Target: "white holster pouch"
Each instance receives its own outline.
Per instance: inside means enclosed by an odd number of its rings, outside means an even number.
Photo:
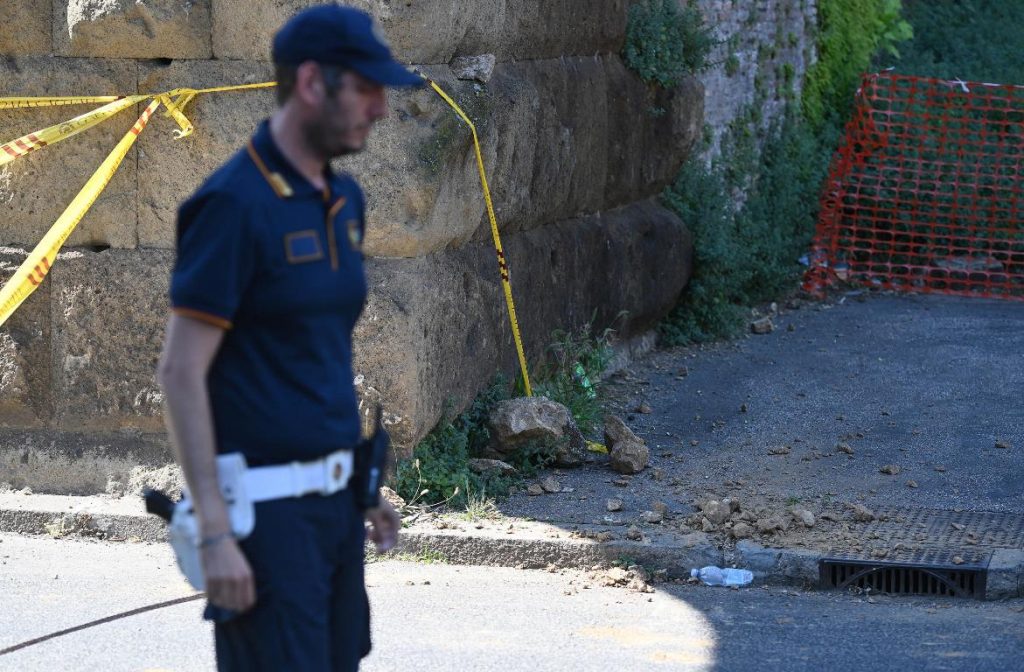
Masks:
[[[227,506],[232,534],[239,540],[246,538],[255,528],[255,503],[289,497],[298,497],[310,494],[330,495],[346,488],[353,469],[353,451],[346,450],[333,453],[321,459],[309,462],[296,462],[275,466],[249,468],[242,453],[232,453],[218,456],[216,461],[221,492]],[[186,490],[182,499],[175,506],[168,529],[169,540],[180,568],[191,585],[197,590],[205,591],[205,581],[201,567],[199,526],[189,494]]]

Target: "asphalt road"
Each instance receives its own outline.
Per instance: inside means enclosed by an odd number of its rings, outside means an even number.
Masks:
[[[371,564],[367,575],[374,615],[375,650],[362,669],[375,671],[496,670],[503,672],[561,670],[935,670],[1010,671],[1024,669],[1024,602],[990,603],[872,598],[756,588],[735,591],[686,585],[659,585],[652,595],[599,586],[583,574],[393,562]],[[169,549],[161,545],[109,543],[0,535],[0,648],[152,603],[189,595],[191,591],[173,568]],[[201,602],[191,602],[95,626],[0,657],[0,670],[30,671],[209,670],[214,662],[210,629],[200,620]]]
[[[609,407],[651,446],[651,466],[625,489],[613,485],[616,475],[601,463],[567,471],[558,478],[572,493],[547,497],[514,496],[499,506],[506,514],[574,524],[600,521],[607,497],[622,498],[630,520],[658,500],[686,513],[691,503],[712,496],[733,496],[745,500],[767,498],[780,503],[798,501],[816,510],[847,501],[869,506],[1024,513],[1024,408],[1018,396],[1024,384],[1020,355],[1024,347],[1024,305],[1015,302],[930,296],[891,296],[860,293],[831,304],[810,303],[775,316],[775,332],[707,346],[657,351],[608,380]],[[896,476],[881,472],[888,464],[901,468]],[[837,451],[839,443],[846,443],[854,454]]]

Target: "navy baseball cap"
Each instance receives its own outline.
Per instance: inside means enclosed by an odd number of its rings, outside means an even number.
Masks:
[[[297,66],[306,61],[349,68],[366,78],[381,85],[398,87],[423,85],[424,80],[393,59],[389,45],[378,27],[367,13],[357,9],[333,4],[312,7],[296,14],[276,34],[273,41],[273,59],[276,64]]]

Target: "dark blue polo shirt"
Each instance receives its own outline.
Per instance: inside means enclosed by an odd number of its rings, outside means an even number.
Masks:
[[[219,453],[242,451],[251,465],[314,459],[339,449],[353,447],[360,440],[360,424],[352,372],[352,331],[365,303],[367,290],[361,251],[365,217],[364,196],[353,178],[329,173],[329,193],[318,190],[291,166],[273,142],[267,121],[262,123],[249,145],[216,171],[178,211],[177,258],[171,281],[171,305],[176,312],[227,329],[207,379]]]

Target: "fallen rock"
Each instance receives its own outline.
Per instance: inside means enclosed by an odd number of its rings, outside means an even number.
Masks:
[[[545,492],[543,488],[540,484],[535,483],[529,485],[527,489],[527,494],[531,496],[536,496],[541,495]]]
[[[880,470],[880,473],[890,475],[898,475],[902,470],[900,466],[895,464],[892,464],[883,466]]]
[[[876,520],[876,515],[874,512],[860,504],[851,504],[850,506],[854,520],[858,522],[870,522]]]
[[[749,524],[742,522],[734,524],[730,531],[730,535],[732,538],[737,540],[750,538],[754,532],[753,528]]]
[[[906,486],[912,489],[915,489],[919,487],[918,483],[914,480],[908,480]]]
[[[570,411],[563,405],[543,397],[535,397],[511,399],[496,404],[489,417],[493,451],[499,456],[512,454],[525,445],[539,443],[551,445],[555,452],[556,464],[560,466],[577,466],[587,458],[586,441],[572,417]]]
[[[619,444],[610,454],[609,464],[612,469],[620,473],[631,474],[640,473],[646,466],[649,459],[649,451],[646,445],[642,444]]]
[[[562,485],[552,476],[547,476],[540,484],[544,491],[550,493],[558,493],[562,491]]]
[[[664,519],[663,513],[655,511],[644,511],[641,515],[641,520],[645,523],[652,524],[656,524],[661,523]]]
[[[638,541],[643,541],[643,534],[639,527],[632,525],[626,530],[625,536],[627,540]]]
[[[595,538],[599,543],[606,543],[615,539],[615,535],[608,531],[602,531],[597,534]]]
[[[703,532],[713,532],[717,530],[717,528],[708,518],[704,517],[701,520],[701,527]]]
[[[754,334],[761,335],[769,334],[774,331],[774,323],[770,317],[765,317],[752,321],[750,325],[751,330]]]
[[[995,448],[1000,449],[1010,449],[1012,446],[1008,441],[999,439],[995,441]]]
[[[623,507],[623,500],[616,498],[612,498],[607,500],[606,505],[607,511],[612,512],[621,511]]]
[[[464,80],[474,80],[485,84],[491,79],[496,63],[496,57],[492,53],[479,55],[455,57],[448,66],[457,79]]]
[[[725,523],[729,519],[731,514],[729,504],[718,500],[708,500],[699,505],[701,510],[707,520],[716,525],[720,525]]]
[[[771,534],[778,530],[782,530],[782,525],[781,521],[775,518],[763,518],[756,521],[755,526],[757,531],[763,534]]]
[[[729,497],[722,500],[722,504],[727,506],[730,513],[731,514],[739,513],[741,510],[741,501],[737,498],[733,497]]]
[[[664,515],[667,513],[668,509],[667,505],[663,502],[655,500],[652,504],[651,509]]]
[[[791,514],[794,520],[799,523],[808,528],[814,528],[816,521],[814,514],[805,508],[795,507],[791,510]]]
[[[474,458],[467,461],[469,468],[476,473],[480,474],[497,473],[504,476],[514,475],[517,471],[514,467],[503,461],[494,459]]]
[[[382,486],[380,489],[380,493],[381,497],[388,501],[391,506],[397,510],[403,509],[406,505],[406,501],[392,489],[386,486]]]
[[[637,412],[643,414],[651,414],[653,411],[651,406],[645,402],[642,402],[636,409]]]
[[[791,446],[776,446],[768,449],[768,455],[787,455],[791,453]]]
[[[850,445],[846,443],[838,443],[835,449],[839,452],[850,455],[854,455],[855,453],[854,449]]]

